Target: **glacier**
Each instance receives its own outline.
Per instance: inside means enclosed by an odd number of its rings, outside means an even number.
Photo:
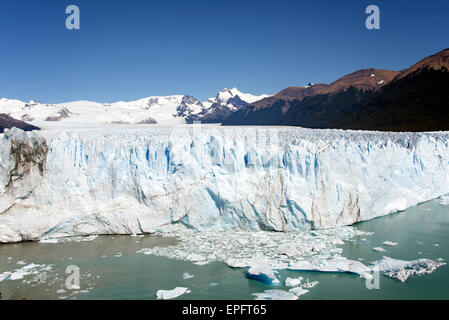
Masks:
[[[181,225],[190,229],[213,232],[230,230],[287,232],[340,227],[386,215],[449,193],[449,133],[390,133],[274,127],[229,127],[190,125],[179,127],[160,127],[119,125],[105,128],[49,129],[38,132],[26,132],[13,128],[0,135],[0,242],[4,243],[74,236],[104,234],[137,234],[158,232],[173,225]]]

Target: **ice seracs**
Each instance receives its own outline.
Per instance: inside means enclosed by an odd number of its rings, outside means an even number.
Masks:
[[[155,232],[173,224],[183,225],[195,230],[216,232],[233,230],[290,232],[300,230],[325,229],[348,225],[388,214],[449,193],[449,133],[383,133],[291,128],[227,127],[205,126],[198,131],[196,127],[189,126],[178,128],[124,128],[117,125],[110,128],[97,129],[55,129],[28,133],[13,128],[0,136],[0,242],[11,242],[96,234],[139,234]],[[283,256],[294,257],[310,251],[321,252],[329,249],[320,242],[310,243],[310,247],[300,247],[288,242],[277,248]]]

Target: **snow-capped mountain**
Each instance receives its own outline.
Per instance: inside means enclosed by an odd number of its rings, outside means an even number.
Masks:
[[[177,125],[209,118],[214,114],[221,114],[221,111],[232,112],[250,103],[266,97],[266,95],[259,96],[243,93],[234,88],[221,90],[215,98],[211,98],[203,103],[194,97],[186,95],[154,96],[127,102],[101,103],[90,101],[77,101],[58,104],[47,104],[34,101],[24,102],[19,100],[0,98],[0,112],[10,116],[13,118],[46,127],[56,125],[56,123],[67,124],[146,124]]]
[[[241,101],[247,104],[252,103],[270,96],[265,94],[258,96],[241,92],[235,87],[231,89],[226,88],[220,91],[214,98],[210,98],[202,103],[206,108],[210,108],[212,105],[216,104],[223,105],[227,105],[231,109],[235,110],[243,106],[240,102]]]
[[[221,122],[231,114],[247,106],[247,105],[265,98],[270,97],[270,95],[263,94],[258,96],[241,92],[235,87],[231,89],[226,88],[220,91],[214,98],[210,98],[202,103],[204,107],[202,112],[193,115],[186,120],[189,122],[199,120],[206,123],[216,123]]]

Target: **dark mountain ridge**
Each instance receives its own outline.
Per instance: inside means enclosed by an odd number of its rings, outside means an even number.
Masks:
[[[0,133],[4,133],[4,129],[8,128],[16,127],[25,131],[40,130],[38,127],[28,124],[25,122],[18,120],[15,119],[6,114],[2,113],[0,113]]]
[[[425,58],[410,68],[400,72],[375,69],[368,69],[360,70],[343,77],[329,85],[322,85],[307,96],[300,94],[300,89],[288,88],[289,95],[285,94],[285,89],[270,100],[264,99],[234,113],[224,120],[223,125],[282,125],[299,126],[311,128],[327,128],[373,130],[386,131],[424,131],[449,130],[449,48],[432,56]],[[298,93],[296,97],[291,91]]]

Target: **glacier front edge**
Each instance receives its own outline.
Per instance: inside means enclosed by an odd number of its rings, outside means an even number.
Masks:
[[[380,133],[352,131],[264,127],[219,127],[194,125],[179,128],[145,127],[134,128],[118,127],[100,129],[46,130],[39,132],[25,132],[14,128],[0,135],[0,242],[14,242],[75,235],[151,233],[173,224],[180,224],[192,229],[214,231],[239,230],[267,230],[285,232],[343,226],[389,214],[449,193],[449,133]]]

